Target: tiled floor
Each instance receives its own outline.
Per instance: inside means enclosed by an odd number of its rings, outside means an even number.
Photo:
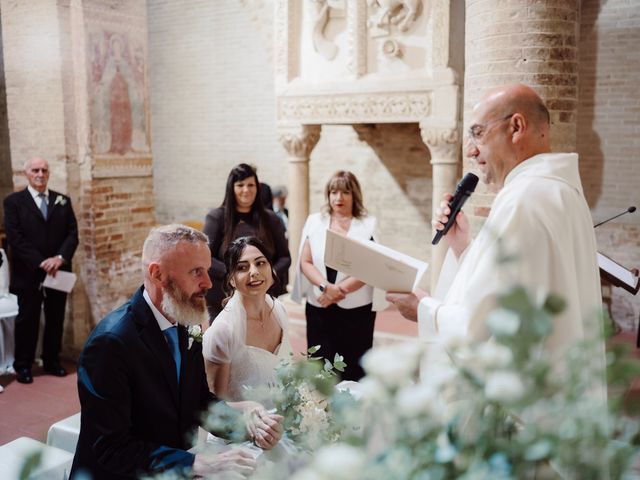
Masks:
[[[48,429],[50,425],[79,411],[80,407],[77,392],[76,383],[75,364],[70,361],[62,361],[69,374],[65,377],[61,378],[45,374],[39,366],[33,369],[34,383],[26,385],[17,382],[14,375],[8,375],[0,376],[0,383],[4,388],[4,392],[0,394],[0,445],[23,436],[45,441]]]
[[[26,385],[17,383],[13,375],[0,376],[0,383],[6,390],[0,394],[0,445],[22,436],[30,437],[45,442],[49,426],[58,421],[80,411],[76,385],[75,363],[65,360],[64,365],[70,373],[67,377],[59,378],[44,374],[40,368],[34,368],[34,384]],[[388,310],[378,315],[376,327],[376,343],[390,341],[407,336],[414,337],[418,334],[416,324],[403,319],[396,310]],[[295,352],[305,352],[306,346],[304,320],[304,310],[299,306],[285,301],[291,319],[292,329],[292,344]],[[626,404],[632,408],[640,405],[640,377],[628,387],[624,395]],[[640,351],[635,349],[635,333],[622,333],[615,336],[614,341],[632,344],[631,355],[640,363]]]

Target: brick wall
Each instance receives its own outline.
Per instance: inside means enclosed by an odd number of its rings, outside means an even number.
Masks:
[[[495,86],[520,82],[532,86],[546,101],[550,111],[552,148],[557,151],[574,151],[576,138],[576,115],[578,88],[577,46],[579,2],[575,0],[560,2],[532,2],[524,0],[505,2],[498,0],[466,0],[466,36],[464,105],[465,127],[468,123],[471,109],[483,92]],[[474,195],[470,201],[479,217],[485,216],[494,196],[483,184],[477,190],[480,195]],[[465,171],[473,168],[465,159]],[[475,219],[474,224],[478,228],[479,222]]]
[[[50,187],[71,195],[80,231],[80,246],[74,258],[74,269],[80,277],[69,300],[64,343],[67,354],[77,353],[96,322],[141,283],[140,254],[142,243],[151,225],[155,223],[150,153],[130,150],[123,155],[92,151],[89,132],[97,131],[90,114],[91,97],[88,93],[88,78],[96,72],[90,58],[94,50],[85,49],[90,39],[103,38],[115,31],[129,39],[142,38],[136,45],[146,50],[146,1],[86,0],[79,2],[0,0],[8,119],[14,189],[22,188],[27,184],[22,172],[23,161],[38,154],[49,160],[51,171]],[[130,40],[129,59],[144,62]]]
[[[152,177],[141,177],[118,181],[111,179],[96,179],[84,186],[83,203],[90,206],[83,211],[81,235],[86,239],[83,246],[86,259],[83,268],[86,276],[95,280],[91,284],[92,309],[98,319],[128,298],[142,284],[142,277],[140,261],[143,243],[150,228],[154,227],[153,182]],[[113,287],[105,288],[108,284]]]
[[[24,2],[16,0],[1,0],[3,45],[4,53],[7,104],[12,163],[15,189],[24,187],[27,183],[22,173],[24,163],[28,158],[38,155],[43,156],[49,161],[51,171],[50,188],[67,193],[67,177],[64,159],[65,147],[61,61],[59,49],[60,31],[55,0],[40,0],[36,2]]]
[[[208,209],[221,205],[228,173],[234,165],[243,162],[257,165],[260,180],[272,185],[285,182],[286,172],[283,150],[277,140],[275,123],[274,71],[263,36],[258,30],[256,21],[270,23],[270,18],[251,19],[252,12],[237,2],[192,1],[188,9],[173,0],[149,2],[150,82],[154,163],[154,184],[157,197],[156,207],[159,221],[166,222],[194,219],[202,221]],[[264,15],[273,15],[268,8]]]
[[[630,205],[640,206],[640,164],[637,157],[640,146],[640,94],[637,89],[640,73],[640,3],[631,1],[613,0],[606,2],[587,0],[581,3],[581,22],[579,52],[579,91],[577,151],[580,155],[580,169],[585,191],[596,223],[623,211]],[[634,212],[597,229],[598,246],[603,252],[625,266],[640,268],[640,214]],[[622,289],[614,288],[612,312],[615,320],[625,328],[632,330],[636,328],[640,311],[640,297],[631,295]]]
[[[3,198],[13,191],[12,172],[9,136],[9,129],[7,112],[6,89],[4,67],[4,57],[3,52],[4,48],[2,38],[2,22],[0,22],[0,198]],[[4,215],[0,208],[0,231],[4,222]]]

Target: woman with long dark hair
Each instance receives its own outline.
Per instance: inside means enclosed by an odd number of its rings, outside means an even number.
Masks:
[[[281,360],[289,360],[291,352],[288,329],[288,317],[283,304],[267,293],[273,284],[275,275],[265,244],[255,237],[241,237],[233,241],[225,253],[225,265],[228,272],[225,282],[225,291],[228,295],[224,302],[224,308],[204,334],[203,353],[210,390],[221,398],[236,401],[247,400],[244,396],[247,386],[255,389],[275,383],[275,369]]]
[[[204,233],[208,235],[212,259],[210,274],[213,285],[206,298],[211,320],[215,318],[221,310],[223,297],[222,284],[227,273],[223,260],[225,252],[234,239],[244,236],[255,236],[263,242],[270,255],[277,277],[269,293],[275,296],[285,293],[288,280],[288,269],[291,263],[291,258],[282,223],[273,212],[264,208],[260,194],[260,185],[256,171],[249,165],[243,163],[234,167],[228,176],[224,199],[221,206],[210,211],[205,218]]]

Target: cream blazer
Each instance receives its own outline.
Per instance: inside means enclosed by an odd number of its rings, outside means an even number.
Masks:
[[[321,293],[317,286],[312,285],[301,271],[300,260],[305,241],[309,240],[313,264],[326,280],[326,266],[324,261],[326,234],[330,224],[330,215],[326,213],[317,213],[309,216],[306,221],[302,232],[296,268],[296,277],[291,295],[292,300],[300,303],[304,296],[311,305],[321,307],[317,300]],[[373,311],[383,310],[387,305],[384,299],[384,292],[377,290],[370,286],[366,285],[348,294],[345,299],[336,304],[340,307],[346,309],[353,309],[373,302]],[[353,238],[361,240],[375,239],[376,217],[368,216],[360,219],[353,217],[347,236]],[[337,272],[336,283],[338,283],[347,276],[341,272]]]

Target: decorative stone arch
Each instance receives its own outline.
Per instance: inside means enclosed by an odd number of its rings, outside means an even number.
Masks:
[[[450,24],[451,6],[448,0],[430,0],[397,1],[393,11],[386,11],[379,2],[368,0],[277,0],[275,8],[275,62],[278,134],[289,160],[289,241],[294,266],[297,259],[300,236],[304,222],[309,213],[309,164],[310,154],[320,138],[322,125],[350,124],[361,131],[362,125],[381,123],[417,123],[420,127],[422,140],[430,150],[433,177],[432,206],[436,208],[444,192],[453,191],[460,167],[460,91],[458,74],[450,67]],[[443,243],[431,249],[431,275],[432,285],[437,276],[447,247]]]

